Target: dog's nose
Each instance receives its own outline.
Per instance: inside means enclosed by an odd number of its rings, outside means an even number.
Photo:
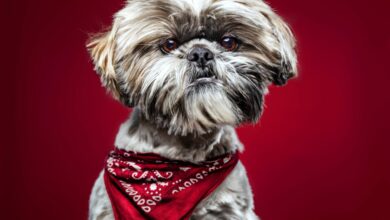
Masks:
[[[196,47],[194,48],[193,48],[189,54],[188,53],[187,59],[192,62],[196,62],[200,67],[204,68],[206,64],[210,61],[214,59],[214,55],[209,49],[201,47]]]

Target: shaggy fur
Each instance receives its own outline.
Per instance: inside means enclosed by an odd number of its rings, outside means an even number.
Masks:
[[[87,45],[103,84],[113,96],[127,106],[135,108],[129,120],[122,125],[118,133],[115,145],[119,148],[139,152],[153,152],[169,158],[197,162],[225,153],[243,149],[232,127],[247,122],[257,122],[262,113],[264,97],[270,84],[283,85],[297,73],[296,65],[295,40],[289,28],[284,22],[267,4],[260,0],[129,0],[124,8],[116,14],[111,30],[93,37]],[[215,192],[199,204],[191,219],[258,219],[253,212],[252,195],[243,166],[240,162],[233,172]],[[95,185],[91,196],[90,209],[90,219],[113,219],[110,203],[100,175]],[[206,48],[214,58],[201,67],[187,57],[195,48]],[[221,40],[226,36],[235,38],[240,46],[232,52],[221,45]],[[174,39],[177,43],[177,48],[167,53],[162,52],[161,46],[167,39]]]

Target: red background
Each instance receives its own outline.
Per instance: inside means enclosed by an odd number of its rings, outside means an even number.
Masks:
[[[390,76],[389,68],[390,32],[388,10],[390,6],[390,1],[330,0],[324,1],[302,0],[287,1],[269,0],[271,4],[292,26],[297,36],[299,44],[300,76],[283,88],[272,87],[270,95],[266,99],[267,107],[259,125],[237,129],[247,150],[241,157],[247,168],[253,188],[257,213],[265,220],[390,220],[390,154],[388,136],[390,120],[388,91]],[[1,2],[2,25],[1,32],[1,101],[1,219],[45,219],[69,220],[86,219],[89,195],[93,182],[102,168],[105,155],[112,146],[118,126],[127,118],[129,110],[112,100],[101,87],[84,47],[88,33],[95,32],[110,24],[113,13],[122,7],[122,1],[85,0],[81,1],[24,0]]]

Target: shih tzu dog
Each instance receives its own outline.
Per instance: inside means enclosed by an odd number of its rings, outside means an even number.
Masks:
[[[253,210],[253,198],[244,167],[238,158],[238,151],[242,151],[243,147],[236,135],[234,128],[243,123],[256,123],[262,114],[264,97],[270,84],[283,85],[297,73],[295,46],[295,40],[287,24],[262,0],[128,0],[124,8],[115,15],[113,24],[108,31],[92,37],[87,46],[103,84],[114,97],[128,107],[134,107],[131,116],[120,128],[115,141],[115,148],[107,158],[105,167],[94,185],[90,201],[89,220],[132,219],[258,219]]]

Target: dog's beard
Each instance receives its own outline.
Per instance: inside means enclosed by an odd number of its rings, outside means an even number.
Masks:
[[[137,103],[141,108],[146,118],[163,128],[167,128],[169,133],[177,135],[198,134],[202,134],[207,133],[223,125],[236,125],[246,121],[257,121],[261,113],[263,96],[265,85],[265,80],[260,79],[259,68],[254,62],[247,58],[239,56],[229,55],[220,55],[204,69],[198,67],[192,63],[185,59],[179,59],[183,54],[178,53],[168,56],[161,56],[151,59],[146,66],[143,80],[141,84],[140,96]],[[194,40],[183,47],[180,51],[184,52],[193,45],[198,45],[200,42],[213,48],[213,45],[205,40]],[[213,51],[218,50],[214,46]]]

